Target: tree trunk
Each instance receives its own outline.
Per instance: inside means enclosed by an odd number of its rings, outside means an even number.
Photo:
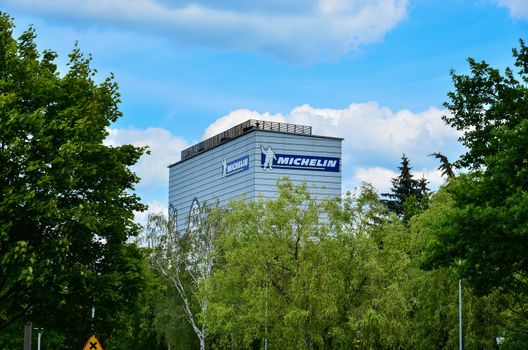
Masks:
[[[202,335],[199,336],[200,346],[200,350],[205,350],[205,337]]]

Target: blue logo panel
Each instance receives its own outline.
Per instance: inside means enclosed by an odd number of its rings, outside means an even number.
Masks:
[[[269,158],[263,153],[261,153],[261,167],[264,169],[276,169],[309,170],[313,171],[336,172],[340,172],[340,159],[336,157],[310,156],[304,155],[280,154],[272,154]],[[271,168],[269,162],[272,158]]]
[[[249,156],[247,155],[245,156],[229,162],[223,161],[222,172],[224,178],[241,172],[249,169]]]

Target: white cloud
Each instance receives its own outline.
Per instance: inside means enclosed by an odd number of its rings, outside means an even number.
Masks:
[[[202,139],[206,139],[222,132],[232,127],[242,123],[250,119],[255,119],[272,121],[279,122],[285,122],[285,118],[280,114],[272,115],[269,113],[261,113],[253,111],[246,109],[241,109],[230,112],[229,114],[218,119],[207,128],[204,133]]]
[[[135,212],[135,221],[143,226],[146,225],[149,214],[157,214],[162,213],[166,215],[168,211],[168,207],[166,203],[168,188],[168,165],[180,160],[181,150],[189,146],[187,141],[180,137],[174,136],[167,130],[160,128],[137,129],[133,128],[108,128],[109,135],[105,141],[105,145],[116,146],[126,144],[130,144],[142,147],[147,146],[151,153],[143,155],[136,165],[132,166],[132,170],[138,174],[141,180],[137,187],[138,192],[142,198],[146,197],[148,209],[143,212]]]
[[[496,1],[499,5],[500,6],[508,8],[512,17],[520,19],[528,19],[528,1],[524,0],[496,0]]]
[[[367,103],[356,103],[342,109],[316,108],[306,105],[297,107],[287,114],[272,114],[246,110],[235,110],[210,125],[202,137],[207,138],[249,119],[260,119],[299,124],[310,125],[314,134],[339,137],[344,138],[343,147],[343,191],[349,190],[365,181],[371,183],[381,192],[388,191],[391,185],[390,179],[395,177],[403,153],[409,158],[416,178],[421,178],[423,173],[430,182],[430,187],[435,190],[442,182],[439,171],[434,170],[438,166],[437,161],[427,155],[436,152],[442,152],[452,159],[456,159],[462,150],[457,140],[459,132],[445,125],[441,118],[447,111],[432,107],[424,111],[416,113],[408,110],[393,111],[374,102]]]
[[[391,191],[392,183],[392,179],[399,176],[399,173],[391,169],[380,167],[376,167],[366,168],[361,167],[354,169],[354,175],[348,178],[343,180],[343,190],[351,190],[360,185],[363,181],[373,185],[379,193],[387,193]],[[415,179],[425,178],[428,182],[428,188],[433,191],[436,191],[444,182],[444,178],[442,178],[440,170],[435,169],[423,169],[418,171],[414,170],[411,173]]]
[[[218,49],[254,51],[292,61],[313,62],[322,59],[332,59],[340,56],[361,45],[381,41],[386,33],[392,29],[407,16],[408,0],[283,0],[227,1],[209,0],[184,0],[176,2],[157,0],[51,0],[37,3],[32,0],[7,0],[3,2],[13,7],[23,8],[66,18],[78,22],[93,23],[103,21],[115,26],[143,31],[163,36],[169,40],[186,45],[196,45]]]
[[[182,138],[174,136],[168,131],[161,128],[135,129],[129,129],[109,128],[109,135],[105,141],[106,144],[115,146],[126,144],[131,144],[135,146],[149,146],[150,154],[143,155],[136,165],[132,169],[142,178],[139,187],[145,187],[161,185],[168,186],[168,165],[180,160],[181,150],[189,146],[187,141]]]
[[[409,157],[427,155],[433,152],[441,151],[449,153],[459,134],[453,129],[445,125],[441,118],[447,111],[432,107],[422,112],[417,113],[407,110],[402,110],[395,112],[374,102],[352,104],[343,109],[315,108],[308,105],[304,105],[294,108],[288,115],[263,113],[245,110],[236,110],[216,121],[207,130],[203,137],[209,137],[232,126],[251,118],[286,122],[312,126],[313,133],[317,134],[344,138],[343,151],[351,165],[357,166],[354,162],[358,155],[366,155],[372,157],[390,158],[399,157],[404,153]]]
[[[429,183],[428,187],[432,190],[436,190],[445,182],[445,178],[442,177],[442,175],[441,171],[436,169],[425,169],[420,172],[415,172],[415,178],[420,178],[425,177],[429,182]]]
[[[423,112],[415,113],[408,110],[402,110],[395,112],[374,102],[352,104],[346,109],[319,109],[306,105],[295,108],[291,113],[289,119],[293,122],[311,124],[316,133],[333,135],[345,138],[345,146],[356,151],[373,151],[387,153],[395,152],[399,154],[412,152],[418,148],[423,149],[431,145],[440,146],[444,143],[446,139],[451,139],[456,136],[456,131],[444,125],[441,116],[449,112],[432,107]]]
[[[361,168],[356,169],[353,177],[346,180],[342,187],[348,191],[357,186],[363,182],[366,182],[371,184],[377,189],[379,193],[382,193],[390,191],[391,185],[391,179],[398,176],[398,175],[395,171],[380,167],[366,168],[359,167]]]

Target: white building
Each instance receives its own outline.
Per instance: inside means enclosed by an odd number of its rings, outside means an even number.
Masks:
[[[333,137],[312,135],[312,127],[306,126],[257,120],[249,120],[182,151],[181,160],[169,166],[169,208],[177,217],[179,230],[183,230],[189,222],[193,225],[193,217],[200,212],[204,202],[218,201],[224,207],[230,199],[243,195],[250,200],[260,197],[273,198],[277,195],[276,183],[279,178],[288,177],[294,184],[307,183],[309,191],[316,200],[341,195],[341,144],[343,139]]]

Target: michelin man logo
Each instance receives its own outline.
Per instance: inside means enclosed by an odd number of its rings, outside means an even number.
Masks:
[[[275,153],[271,147],[271,146],[266,147],[268,148],[263,148],[263,146],[260,146],[260,149],[265,158],[263,165],[263,169],[270,168],[268,169],[272,170],[273,160],[277,160]]]

